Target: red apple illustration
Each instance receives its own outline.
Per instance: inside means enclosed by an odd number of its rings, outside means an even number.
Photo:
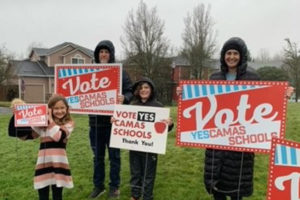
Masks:
[[[155,122],[154,125],[155,129],[158,134],[161,134],[165,131],[167,124],[163,122]]]

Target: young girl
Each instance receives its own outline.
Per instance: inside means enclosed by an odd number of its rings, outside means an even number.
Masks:
[[[69,107],[65,98],[59,95],[53,95],[48,102],[48,119],[49,123],[47,127],[32,127],[31,134],[27,134],[26,138],[22,137],[22,139],[30,139],[40,137],[41,142],[35,171],[34,182],[34,188],[38,190],[39,198],[41,200],[49,200],[49,189],[51,185],[53,200],[61,200],[62,198],[63,187],[72,188],[73,184],[66,152],[66,143],[73,129],[74,125],[69,112]]]
[[[131,178],[130,182],[131,186],[131,200],[138,200],[142,196],[144,200],[153,200],[153,190],[156,173],[157,161],[157,154],[133,151],[130,151],[130,166]],[[155,99],[155,88],[153,83],[150,79],[146,78],[142,78],[142,79],[138,81],[133,85],[134,97],[131,103],[132,105],[149,106],[159,107],[163,107],[163,105]],[[173,128],[173,123],[170,118],[163,121],[168,124],[169,127],[168,132]]]

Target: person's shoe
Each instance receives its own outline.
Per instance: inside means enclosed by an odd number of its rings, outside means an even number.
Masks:
[[[119,199],[120,195],[120,190],[118,189],[110,189],[109,194],[109,198],[112,198]]]
[[[105,193],[105,189],[103,188],[101,188],[103,189],[95,187],[94,188],[90,195],[89,194],[89,198],[93,198],[91,199],[99,197]]]
[[[131,199],[129,200],[140,200],[137,198],[131,197]]]

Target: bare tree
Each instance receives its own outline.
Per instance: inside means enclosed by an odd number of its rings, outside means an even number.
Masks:
[[[125,52],[128,63],[136,66],[141,69],[142,75],[146,76],[150,78],[159,86],[163,82],[165,82],[171,78],[171,68],[169,59],[166,58],[168,52],[169,46],[169,42],[165,36],[164,38],[164,23],[158,16],[156,7],[148,9],[147,5],[141,0],[136,11],[132,10],[129,13],[123,28],[124,32],[124,37],[121,37],[121,41]]]
[[[283,50],[281,51],[276,53],[272,56],[271,60],[276,61],[280,61],[281,63],[284,59],[284,55],[283,57],[284,53]]]
[[[185,25],[185,29],[182,35],[182,38],[184,43],[183,47],[182,54],[189,62],[193,70],[192,78],[201,79],[203,78],[203,71],[205,67],[208,67],[208,62],[212,57],[215,51],[216,44],[215,43],[216,37],[216,33],[213,29],[213,21],[210,15],[210,5],[206,8],[204,4],[198,4],[193,10],[192,14],[188,13],[187,16],[184,20]]]
[[[9,54],[4,46],[3,45],[0,49],[0,84],[4,84],[3,83],[6,79],[6,83],[10,77],[10,74],[8,68],[8,63],[11,58],[12,60],[12,56],[10,55]]]
[[[287,38],[287,39],[284,40],[287,42],[287,46],[284,49],[284,69],[286,69],[289,74],[290,77],[293,85],[295,87],[295,91],[296,101],[297,102],[299,96],[300,88],[300,50],[298,47],[297,43],[289,41],[291,40]]]
[[[265,64],[269,62],[270,62],[271,59],[270,54],[268,50],[264,48],[261,48],[259,51],[259,52],[258,56],[256,60],[260,61],[261,63]]]

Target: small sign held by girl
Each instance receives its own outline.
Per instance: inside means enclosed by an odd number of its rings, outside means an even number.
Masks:
[[[15,105],[14,110],[15,121],[15,125],[16,127],[29,126],[46,126],[48,125],[48,121],[47,112],[48,112],[47,107],[49,107],[45,104],[25,104],[23,105]]]

